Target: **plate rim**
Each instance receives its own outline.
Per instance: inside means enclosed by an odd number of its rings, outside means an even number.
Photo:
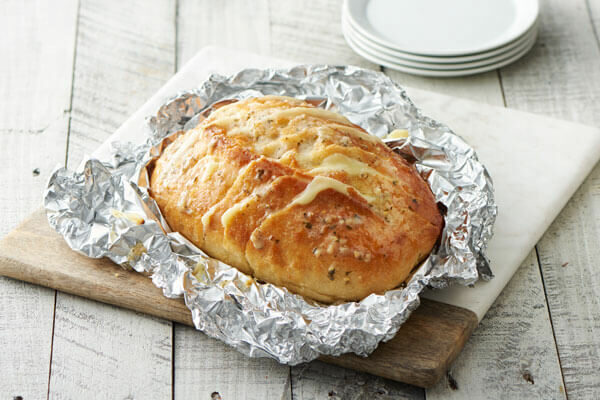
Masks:
[[[432,77],[447,78],[465,76],[478,74],[498,69],[510,64],[516,61],[527,54],[533,47],[537,41],[537,34],[528,46],[521,52],[500,62],[480,67],[454,70],[436,70],[422,69],[405,66],[384,61],[379,59],[375,56],[369,54],[365,55],[364,50],[360,49],[357,50],[355,45],[351,39],[345,37],[347,43],[351,48],[355,52],[362,57],[376,64],[395,70],[413,75]]]
[[[525,29],[516,34],[512,35],[502,43],[485,46],[468,51],[449,50],[445,51],[420,51],[413,49],[401,49],[398,45],[372,33],[355,20],[350,9],[349,3],[352,1],[373,1],[371,0],[344,0],[343,7],[347,12],[348,18],[354,23],[353,25],[365,36],[390,48],[406,53],[423,56],[430,56],[434,57],[441,56],[466,56],[490,51],[502,47],[524,35],[533,25],[539,17],[540,7],[539,0],[519,0],[514,2],[518,8],[522,1],[528,1],[534,7],[533,18],[528,23]]]
[[[536,36],[535,31],[516,46],[494,56],[469,62],[457,63],[436,63],[432,62],[426,63],[403,59],[399,57],[395,57],[377,50],[364,43],[345,27],[343,25],[342,29],[344,37],[349,36],[352,41],[364,50],[381,59],[393,63],[397,63],[404,66],[414,68],[441,71],[447,71],[460,70],[495,64],[513,56],[518,54],[533,42],[535,42]]]
[[[351,20],[347,17],[344,9],[341,22],[343,30],[345,24],[356,39],[357,36],[364,42],[369,43],[369,46],[384,54],[404,60],[422,63],[439,64],[452,64],[473,62],[478,60],[482,60],[494,57],[507,52],[521,45],[538,33],[540,21],[538,17],[532,26],[520,37],[502,47],[488,51],[468,56],[440,56],[442,57],[417,55],[398,50],[393,49],[376,42],[361,34],[353,25]]]

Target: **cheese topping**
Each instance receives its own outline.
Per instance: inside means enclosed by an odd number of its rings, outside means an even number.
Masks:
[[[346,118],[337,113],[319,108],[297,107],[288,109],[278,112],[275,116],[276,119],[285,118],[291,119],[297,116],[304,115],[325,119],[331,122],[335,122],[343,126],[340,126],[340,130],[353,135],[370,142],[374,143],[378,141],[378,138],[352,126],[347,126],[352,123]]]
[[[217,170],[219,166],[218,162],[214,161],[215,159],[214,157],[209,156],[204,159],[208,159],[204,166],[203,164],[203,171],[200,180],[204,182],[210,179],[212,176]]]
[[[408,138],[409,134],[408,130],[404,129],[395,129],[386,136],[387,139]]]
[[[202,216],[201,221],[201,222],[203,226],[203,230],[206,231],[209,225],[213,215],[216,208],[219,204],[219,202],[218,202],[208,209],[206,213]]]
[[[309,171],[315,174],[322,173],[326,173],[340,171],[346,172],[350,176],[359,176],[363,174],[377,175],[390,180],[391,178],[381,173],[364,163],[340,153],[336,153],[325,158],[319,166]]]
[[[342,124],[350,124],[350,121],[341,115],[321,108],[311,107],[295,107],[280,111],[274,115],[275,119],[292,119],[295,117],[302,115],[306,115],[325,119],[336,122]]]
[[[331,178],[320,176],[316,176],[307,186],[289,205],[292,206],[297,204],[304,205],[311,203],[321,191],[332,189],[344,194],[350,195],[349,190],[351,188],[368,202],[374,201],[372,197],[364,195],[359,192],[354,188],[339,181]]]
[[[250,196],[235,204],[226,211],[221,217],[221,223],[224,228],[230,225],[232,220],[234,216],[238,213],[249,203],[255,199],[255,196]]]
[[[302,106],[284,109],[273,114],[267,112],[269,104],[263,104],[258,108],[254,108],[250,110],[244,108],[226,107],[217,110],[209,117],[213,122],[226,130],[228,136],[235,136],[239,135],[256,137],[262,134],[261,130],[255,129],[257,123],[274,120],[280,120],[284,119],[291,120],[296,117],[304,115],[324,119],[331,123],[336,124],[338,129],[344,132],[372,143],[376,143],[379,139],[352,125],[348,119],[337,113],[319,108]],[[278,99],[278,96],[265,96],[265,99],[269,98]],[[299,106],[303,102],[298,100]]]

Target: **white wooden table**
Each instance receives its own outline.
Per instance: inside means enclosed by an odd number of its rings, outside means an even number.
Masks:
[[[599,126],[600,122],[600,0],[542,0],[540,38],[530,54],[512,66],[474,77],[454,79],[417,78],[373,65],[353,53],[345,43],[340,30],[341,0],[218,0],[158,0],[153,2],[113,0],[9,0],[0,2],[0,195],[0,235],[4,235],[39,205],[47,176],[58,163],[75,167],[85,153],[90,153],[200,48],[212,43],[306,63],[355,64],[383,71],[402,84]],[[476,331],[444,380],[432,389],[424,390],[317,362],[292,368],[264,359],[250,359],[188,327],[13,280],[0,277],[0,398],[5,399],[166,399],[425,399],[518,399],[600,399],[600,167],[596,168],[532,252]]]

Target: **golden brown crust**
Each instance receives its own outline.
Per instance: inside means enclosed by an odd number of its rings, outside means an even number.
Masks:
[[[285,97],[265,96],[227,105],[215,111],[195,128],[178,137],[156,161],[151,177],[151,192],[172,229],[181,233],[210,255],[262,280],[286,287],[296,293],[324,302],[359,300],[372,293],[380,293],[398,286],[411,274],[411,270],[431,251],[441,231],[442,220],[431,191],[413,167],[377,139],[339,115],[316,108],[304,101]]]

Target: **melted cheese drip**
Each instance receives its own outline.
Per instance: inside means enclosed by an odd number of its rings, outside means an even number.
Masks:
[[[254,200],[254,196],[250,196],[235,204],[226,211],[221,217],[221,223],[224,228],[230,225],[232,220],[234,216],[244,208],[250,201]]]
[[[201,222],[203,226],[203,230],[206,231],[209,225],[213,215],[216,208],[219,204],[219,202],[218,202],[212,206],[201,218]]]
[[[200,178],[201,181],[204,182],[210,179],[212,176],[217,170],[219,166],[219,163],[214,161],[214,157],[210,157],[210,158],[203,167],[204,169]]]
[[[350,195],[349,190],[352,186],[347,185],[337,180],[331,178],[320,176],[316,176],[300,194],[296,196],[289,206],[292,206],[297,204],[304,205],[311,203],[321,191],[332,189],[344,194]],[[374,200],[371,196],[367,196],[362,194],[353,188],[360,196],[368,202],[372,202]]]
[[[377,175],[390,180],[391,178],[370,167],[364,163],[339,153],[335,153],[325,158],[319,166],[309,171],[312,173],[326,173],[338,171],[342,171],[351,176],[359,176],[363,174]]]
[[[191,134],[185,135],[181,144],[174,154],[171,156],[169,164],[164,168],[168,171],[172,171],[173,169],[180,170],[180,168],[176,168],[175,165],[176,162],[181,159],[187,160],[187,158],[182,155],[189,151],[197,140],[198,135],[198,131],[193,131]]]

